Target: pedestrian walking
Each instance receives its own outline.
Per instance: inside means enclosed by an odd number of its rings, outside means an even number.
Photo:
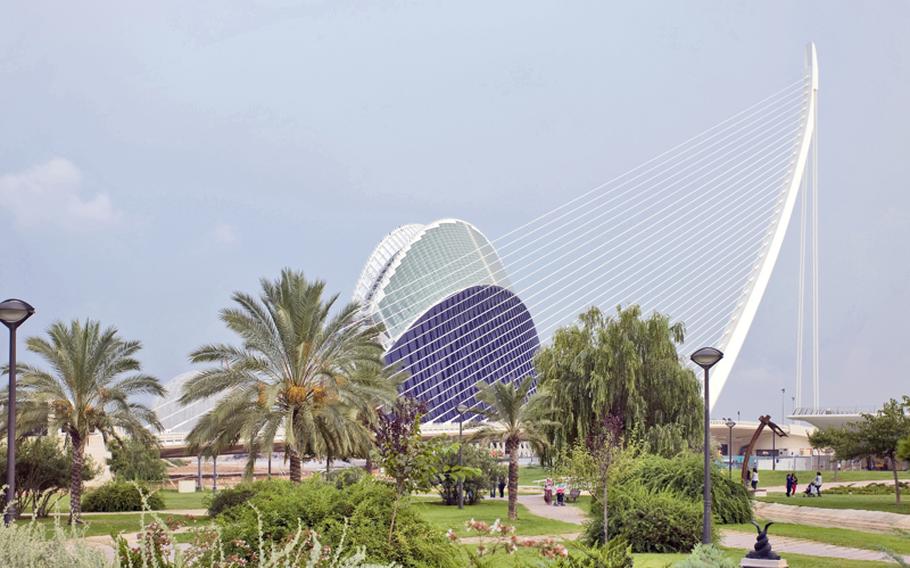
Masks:
[[[751,482],[751,486],[754,493],[757,489],[759,481],[759,475],[757,467],[752,468]]]
[[[500,476],[498,485],[499,491],[499,495],[501,498],[504,497],[504,490],[506,486],[505,478],[501,477]]]

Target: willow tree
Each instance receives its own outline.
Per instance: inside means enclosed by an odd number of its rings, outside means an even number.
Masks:
[[[685,339],[683,323],[671,323],[670,318],[657,312],[643,319],[640,307],[633,305],[625,309],[618,307],[614,315],[608,316],[595,307],[580,315],[576,324],[557,330],[550,345],[536,355],[535,362],[541,395],[551,410],[550,417],[561,425],[549,431],[550,438],[557,448],[570,448],[578,443],[594,448],[603,437],[603,424],[612,424],[613,438],[628,443],[633,441],[646,442],[653,452],[672,455],[685,448],[697,446],[701,435],[703,413],[699,383],[693,372],[681,363],[677,348]]]
[[[85,448],[91,433],[100,433],[106,443],[124,443],[120,437],[125,434],[148,445],[156,443],[150,430],[161,430],[155,412],[135,399],[142,396],[164,394],[164,389],[156,378],[142,373],[136,355],[141,348],[140,342],[121,339],[116,328],[110,327],[103,329],[97,321],[53,323],[47,331],[47,337],[29,337],[26,343],[27,348],[46,362],[50,371],[31,365],[20,365],[17,392],[21,398],[17,414],[17,425],[20,432],[47,430],[62,432],[72,451],[72,463],[70,475],[70,523],[79,523],[81,518],[81,499]]]
[[[324,281],[307,281],[302,273],[285,269],[276,281],[262,280],[260,299],[238,291],[232,295],[235,306],[221,311],[221,319],[240,339],[241,345],[215,344],[203,346],[190,355],[193,362],[214,364],[185,383],[181,399],[182,405],[213,397],[218,399],[213,409],[201,418],[187,437],[195,449],[210,453],[242,441],[250,450],[248,473],[261,449],[271,450],[277,436],[283,432],[292,481],[300,481],[302,458],[346,455],[363,452],[369,443],[368,417],[376,408],[394,397],[395,385],[383,371],[383,349],[378,340],[383,327],[363,317],[357,303],[350,303],[336,309],[337,295],[324,299]]]

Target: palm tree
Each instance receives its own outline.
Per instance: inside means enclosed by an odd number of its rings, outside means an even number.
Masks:
[[[529,393],[534,383],[534,379],[530,375],[517,384],[510,382],[478,383],[476,399],[487,409],[478,411],[501,429],[497,430],[488,427],[477,435],[484,438],[499,437],[504,441],[505,448],[509,455],[508,482],[508,515],[510,520],[517,520],[518,472],[518,453],[521,442],[526,441],[536,444],[545,444],[546,437],[543,430],[554,424],[541,416],[535,403]]]
[[[70,523],[81,522],[82,471],[84,464],[84,450],[90,433],[99,432],[106,442],[122,443],[121,435],[126,434],[134,439],[155,443],[149,428],[159,431],[161,426],[153,410],[132,399],[139,395],[163,395],[165,391],[157,379],[140,372],[140,362],[134,357],[141,348],[140,342],[120,339],[116,327],[102,329],[99,322],[90,320],[83,322],[74,320],[68,324],[56,322],[47,329],[47,337],[30,337],[26,343],[27,349],[44,359],[52,371],[46,371],[30,365],[21,365],[18,388],[21,398],[17,421],[20,431],[62,431],[73,452],[70,491]]]
[[[249,472],[261,448],[271,449],[277,435],[283,430],[292,481],[301,481],[301,458],[325,455],[343,455],[360,450],[368,430],[359,419],[395,396],[395,385],[383,371],[383,349],[378,340],[383,327],[363,317],[357,303],[346,304],[331,316],[338,295],[323,301],[324,281],[307,281],[302,273],[285,268],[277,281],[261,280],[262,292],[258,299],[238,291],[231,296],[236,306],[221,311],[221,320],[243,341],[241,346],[215,344],[203,346],[190,355],[194,363],[218,363],[204,370],[184,385],[181,404],[212,397],[220,397],[214,408],[200,419],[189,435],[189,440],[196,449],[231,446],[242,440],[250,448]]]

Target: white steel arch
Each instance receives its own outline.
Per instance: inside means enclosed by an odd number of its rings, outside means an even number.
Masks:
[[[732,316],[725,330],[719,346],[726,356],[712,369],[710,378],[711,382],[710,403],[713,407],[729,376],[741,350],[764,294],[780,252],[805,172],[816,128],[817,110],[818,74],[817,51],[813,41],[806,48],[806,63],[810,81],[807,87],[808,107],[805,117],[800,142],[786,192],[780,205],[780,214],[769,230],[763,258],[755,266],[750,282],[743,291],[743,300]]]

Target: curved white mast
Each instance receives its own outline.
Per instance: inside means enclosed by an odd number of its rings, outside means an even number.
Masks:
[[[711,386],[710,403],[713,407],[733,367],[750,328],[778,258],[785,234],[791,218],[798,193],[804,176],[816,126],[816,111],[818,84],[818,69],[816,48],[814,42],[807,46],[807,65],[811,80],[807,93],[809,99],[799,146],[795,155],[795,160],[786,192],[777,203],[780,213],[775,223],[770,227],[764,248],[743,293],[743,299],[731,318],[718,347],[724,352],[725,356],[712,370],[710,376]]]

